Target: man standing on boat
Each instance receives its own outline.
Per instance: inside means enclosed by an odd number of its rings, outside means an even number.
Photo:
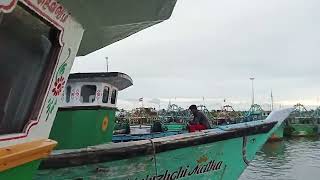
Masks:
[[[193,132],[202,130],[209,129],[210,127],[209,120],[207,116],[202,112],[198,110],[196,105],[191,105],[189,108],[189,109],[193,115],[193,120],[189,122],[188,127],[189,132]]]

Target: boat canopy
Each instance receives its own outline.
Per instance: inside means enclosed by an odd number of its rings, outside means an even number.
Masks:
[[[64,6],[73,17],[81,24],[85,30],[79,50],[77,55],[80,56],[88,54],[115,42],[125,38],[137,32],[168,19],[171,15],[176,2],[176,0],[100,0],[80,1],[60,0],[59,2],[64,5]]]
[[[96,82],[107,83],[115,87],[120,91],[133,85],[133,82],[131,78],[126,74],[118,72],[99,72],[95,73],[74,73],[69,75],[68,83],[69,82]]]

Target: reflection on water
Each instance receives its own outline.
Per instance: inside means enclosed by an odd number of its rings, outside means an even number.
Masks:
[[[293,139],[285,139],[284,141],[276,142],[269,143],[265,144],[261,151],[257,153],[255,160],[252,161],[249,166],[244,172],[238,180],[320,180],[320,138],[295,138]]]

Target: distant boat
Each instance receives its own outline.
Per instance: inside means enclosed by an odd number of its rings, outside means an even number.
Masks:
[[[290,115],[286,121],[285,132],[286,136],[316,136],[318,133],[318,126],[317,119],[313,116],[311,112],[306,109],[302,104],[299,103],[294,106],[294,110]]]
[[[244,120],[243,115],[239,112],[235,111],[233,107],[232,106],[227,104],[228,105],[225,105],[216,113],[215,122],[214,124],[219,125],[225,125],[239,123],[244,122]]]

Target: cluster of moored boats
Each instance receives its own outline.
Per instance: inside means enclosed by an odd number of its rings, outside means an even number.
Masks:
[[[157,134],[157,137],[171,135],[175,133],[185,133],[187,124],[192,118],[192,116],[187,108],[185,109],[174,104],[169,103],[168,108],[157,111],[153,108],[148,108],[142,107],[134,109],[130,111],[121,110],[117,113],[116,120],[116,126],[114,132],[113,141],[116,142],[142,139],[145,137],[152,137],[152,134]],[[284,122],[272,135],[269,139],[269,141],[275,141],[280,140],[284,137],[301,136],[315,136],[319,134],[320,129],[320,108],[313,110],[308,110],[301,104],[299,103],[293,106],[294,110]],[[233,124],[266,119],[271,112],[263,110],[261,106],[257,104],[253,104],[248,111],[235,111],[231,105],[224,105],[221,110],[213,110],[209,111],[204,105],[199,105],[198,109],[205,113],[210,120],[211,126],[224,125]]]

